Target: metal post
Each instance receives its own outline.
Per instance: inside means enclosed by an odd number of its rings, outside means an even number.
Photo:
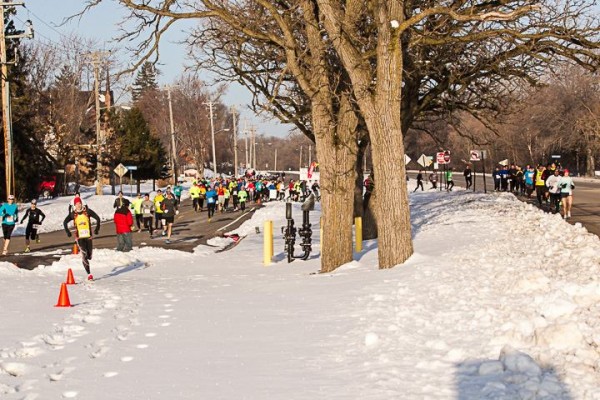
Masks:
[[[279,149],[275,148],[274,165],[274,171],[277,172],[277,150]]]
[[[168,101],[169,109],[171,137],[172,159],[173,184],[175,186],[177,183],[178,175],[177,168],[176,157],[177,151],[176,153],[175,134],[174,125],[172,104],[171,91],[171,87],[167,85]]]
[[[96,195],[102,195],[103,191],[102,179],[101,168],[102,170],[101,155],[101,148],[102,138],[100,122],[100,111],[99,88],[99,61],[98,54],[94,53],[93,55],[94,77],[94,84],[95,106],[96,113],[95,117],[96,135],[96,154],[97,158],[96,171]]]
[[[311,164],[312,159],[311,161],[312,151],[312,145],[309,145],[308,154],[308,164],[309,168]]]
[[[299,170],[298,170],[300,174],[300,171],[302,163],[302,154],[303,146],[300,147],[299,164]]]
[[[234,153],[234,178],[238,178],[238,163],[237,142],[237,135],[236,114],[236,110],[234,106],[230,109],[232,110],[233,128]]]
[[[482,152],[482,156],[481,161],[482,159],[483,178],[484,193],[487,193],[487,189],[485,171],[485,155],[484,157],[485,152],[483,150]]]
[[[212,154],[213,167],[215,178],[218,174],[217,169],[216,157],[215,142],[215,136],[213,118],[213,102],[211,101],[207,103],[209,107],[209,108],[211,131]]]

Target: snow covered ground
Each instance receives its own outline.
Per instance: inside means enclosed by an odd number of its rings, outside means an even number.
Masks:
[[[229,242],[222,238],[197,249],[193,254],[150,248],[137,249],[127,254],[103,249],[95,253],[91,269],[97,279],[93,284],[80,283],[84,275],[78,256],[68,255],[44,269],[20,270],[7,263],[0,263],[0,278],[4,282],[0,297],[0,398],[5,399],[463,399],[600,399],[600,240],[580,226],[571,226],[557,216],[548,215],[506,194],[482,195],[458,191],[450,193],[420,192],[411,195],[415,255],[403,265],[389,270],[377,270],[377,241],[364,242],[364,251],[355,255],[355,260],[330,274],[315,274],[319,268],[318,210],[312,214],[315,253],[308,262],[286,263],[279,226],[284,225],[284,203],[270,203],[238,230],[246,238],[228,252],[215,252]],[[254,231],[268,219],[274,219],[275,255],[272,266],[262,266],[262,237]],[[78,285],[68,286],[72,308],[53,308],[68,268],[73,268]],[[302,216],[297,206],[294,211],[297,224]]]

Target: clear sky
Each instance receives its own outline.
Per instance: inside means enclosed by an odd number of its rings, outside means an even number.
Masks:
[[[24,0],[25,8],[17,7],[17,18],[23,21],[30,19],[33,23],[36,36],[34,40],[45,42],[60,42],[61,36],[67,36],[72,33],[104,43],[107,49],[121,46],[111,41],[118,35],[119,29],[117,25],[123,16],[128,15],[127,11],[112,0],[103,0],[101,4],[87,13],[80,19],[75,20],[61,26],[64,18],[73,15],[82,10],[84,0]],[[185,45],[177,43],[185,37],[185,30],[191,26],[190,21],[173,25],[169,34],[164,37],[161,46],[161,55],[159,69],[161,73],[159,80],[161,84],[171,83],[182,73],[186,64],[186,52]],[[224,102],[229,105],[235,105],[241,114],[242,120],[246,118],[249,124],[256,125],[258,134],[263,133],[267,135],[285,136],[292,129],[292,125],[284,125],[273,119],[265,121],[264,117],[254,115],[247,107],[251,97],[247,89],[235,84],[230,86],[224,98]],[[125,58],[125,52],[121,57]]]

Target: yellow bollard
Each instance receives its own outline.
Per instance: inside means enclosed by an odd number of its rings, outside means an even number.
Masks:
[[[271,264],[273,253],[273,222],[268,220],[264,222],[264,233],[263,256],[263,260],[265,267]]]
[[[362,250],[362,232],[363,234],[362,227],[362,218],[360,217],[355,217],[355,251],[357,252],[361,252]]]
[[[269,221],[269,230],[271,238],[270,242],[271,252],[271,260],[274,256],[274,242],[273,225],[273,221]]]

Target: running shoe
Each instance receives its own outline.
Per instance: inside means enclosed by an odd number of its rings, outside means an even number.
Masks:
[[[170,244],[171,242],[168,238],[166,241],[165,239],[165,244]]]
[[[88,281],[93,281],[94,279],[93,280],[93,275],[91,274],[89,274],[87,278]]]
[[[27,245],[24,251],[26,253],[30,252],[30,247],[28,246]]]

